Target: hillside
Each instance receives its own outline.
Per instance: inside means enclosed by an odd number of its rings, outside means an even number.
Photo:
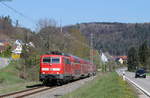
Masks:
[[[20,26],[16,24],[16,25],[13,24],[12,19],[8,16],[0,16],[0,40],[13,40],[20,39],[25,40],[25,36],[28,36],[29,40],[30,38],[33,34],[34,33],[30,32],[32,31],[24,27],[20,27]]]
[[[71,48],[71,51],[67,50],[65,45],[69,45],[69,43],[66,43],[66,40],[68,40],[72,39],[71,37],[67,37],[66,34],[71,34],[72,31],[71,30],[75,29],[83,34],[90,42],[90,34],[93,33],[94,35],[94,48],[98,50],[101,50],[105,52],[109,52],[112,55],[126,55],[128,50],[131,46],[135,46],[136,47],[143,43],[143,41],[147,40],[147,41],[150,46],[150,32],[149,34],[150,28],[150,23],[137,23],[133,24],[129,23],[116,23],[102,22],[98,22],[84,23],[68,26],[63,27],[63,33],[60,32],[60,28],[58,27],[49,26],[48,28],[41,29],[40,31],[35,33],[30,30],[26,28],[20,27],[16,25],[12,25],[12,21],[9,16],[5,16],[7,17],[0,17],[0,40],[4,40],[18,39],[35,42],[34,43],[35,45],[39,47],[44,46],[42,45],[47,45],[49,46],[45,46],[47,47],[51,50],[58,50],[65,51],[69,52],[74,53]],[[72,35],[75,37],[76,36],[79,41],[78,33],[77,35]],[[51,40],[47,41],[44,39],[57,39],[55,40]],[[48,44],[53,43],[50,47]],[[61,42],[57,40],[62,40]],[[67,42],[71,42],[72,41],[67,41]],[[86,42],[87,43],[88,42],[84,41],[82,42]],[[83,39],[85,38],[80,38]]]
[[[99,50],[106,51],[113,55],[126,55],[128,50],[131,46],[135,46],[136,47],[144,41],[147,40],[150,46],[150,23],[137,23],[133,24],[129,23],[108,23],[94,22],[92,23],[83,23],[70,26],[64,27],[67,28],[73,28],[71,27],[78,28],[89,40],[90,38],[90,33],[93,33],[94,35],[94,47]]]

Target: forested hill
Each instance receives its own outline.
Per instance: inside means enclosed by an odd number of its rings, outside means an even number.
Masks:
[[[150,45],[150,23],[137,23],[133,24],[121,23],[108,23],[94,22],[92,23],[83,23],[70,26],[66,27],[68,28],[73,27],[78,28],[89,40],[90,38],[90,33],[93,33],[94,35],[94,46],[95,48],[100,50],[100,49],[104,51],[108,51],[110,54],[115,55],[126,55],[127,52],[130,47],[133,46],[137,47],[138,46],[144,41],[147,40],[149,45]]]

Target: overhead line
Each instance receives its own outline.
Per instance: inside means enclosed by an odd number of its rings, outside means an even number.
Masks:
[[[11,10],[17,14],[21,16],[27,20],[33,23],[36,23],[34,20],[29,17],[18,11],[14,8],[10,6],[3,2],[0,2],[0,3]]]
[[[26,19],[31,22],[35,23],[36,22],[32,19],[28,17],[22,13],[18,11],[12,7],[3,2],[0,2],[1,4],[10,9],[14,12],[18,14]],[[87,47],[90,48],[88,45],[78,40],[74,37],[72,35],[68,34],[71,38],[82,44]],[[61,32],[62,32],[62,31],[61,30]],[[65,35],[65,37],[66,37],[66,36]]]
[[[16,24],[16,22],[12,20],[11,20],[14,25]],[[0,0],[0,2],[1,2],[1,1]],[[3,6],[3,5],[2,4],[2,6]]]

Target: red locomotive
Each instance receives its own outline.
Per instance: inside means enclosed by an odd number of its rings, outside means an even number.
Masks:
[[[72,80],[78,79],[90,76],[96,74],[96,66],[94,65],[90,62],[86,60],[84,60],[78,57],[72,55],[66,54],[59,52],[51,52],[47,54],[41,56],[40,61],[40,81],[42,81],[46,85],[50,83],[50,84],[55,83],[58,85],[60,85],[68,82]]]

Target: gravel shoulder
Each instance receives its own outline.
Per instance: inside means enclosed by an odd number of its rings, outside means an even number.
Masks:
[[[35,95],[29,96],[24,98],[58,98],[62,96],[75,90],[79,88],[83,85],[89,82],[90,81],[91,81],[96,77],[94,76],[95,77],[91,77],[84,79],[80,80],[70,83],[66,84],[62,86],[59,86],[55,88],[42,92]]]

